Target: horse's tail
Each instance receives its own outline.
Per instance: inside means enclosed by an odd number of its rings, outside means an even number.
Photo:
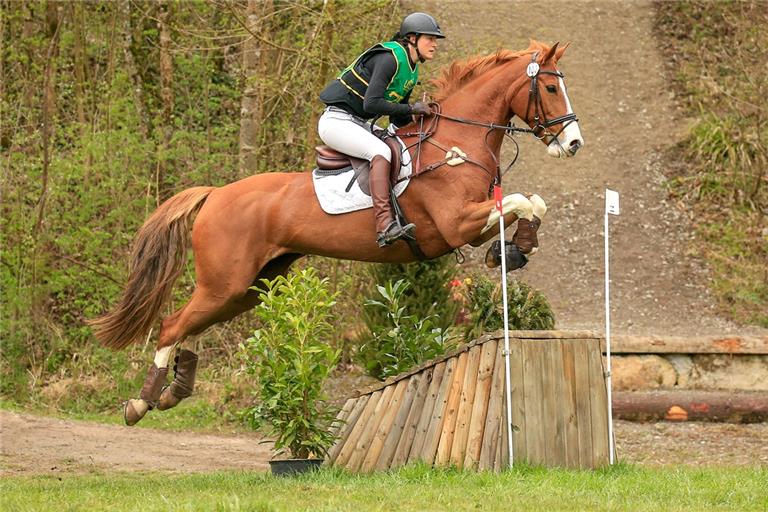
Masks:
[[[145,222],[136,235],[130,263],[128,283],[117,306],[111,312],[87,322],[93,327],[95,335],[102,345],[115,349],[121,349],[146,336],[150,332],[162,306],[170,296],[174,283],[183,270],[190,244],[189,234],[194,217],[215,187],[195,187],[183,191],[164,202]]]

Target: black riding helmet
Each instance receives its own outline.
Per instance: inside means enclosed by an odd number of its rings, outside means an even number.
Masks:
[[[423,35],[431,35],[440,38],[445,38],[436,20],[431,16],[425,13],[420,12],[416,12],[407,16],[403,21],[400,28],[399,33],[403,38],[410,34]]]

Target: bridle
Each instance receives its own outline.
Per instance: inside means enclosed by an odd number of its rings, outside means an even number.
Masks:
[[[536,60],[539,52],[533,52],[532,59],[527,68],[526,73],[531,79],[528,102],[525,116],[528,120],[532,104],[534,107],[534,126],[532,130],[533,135],[540,139],[548,138],[547,145],[554,140],[558,140],[559,136],[571,122],[578,122],[576,115],[572,112],[556,118],[548,120],[544,112],[541,95],[539,89],[538,77],[542,74],[546,74],[558,77],[560,79],[564,79],[564,75],[559,71],[542,71]],[[558,124],[563,124],[562,128],[554,135],[547,129]]]
[[[534,52],[531,61],[526,70],[526,74],[531,80],[529,95],[525,118],[528,119],[532,104],[534,109],[534,128],[518,128],[511,121],[505,125],[490,123],[452,116],[441,112],[439,103],[430,103],[434,117],[426,131],[408,132],[399,134],[404,137],[418,136],[418,140],[405,148],[404,152],[413,147],[417,147],[416,161],[423,142],[429,142],[449,154],[451,150],[443,146],[432,138],[437,128],[437,122],[440,117],[456,123],[489,128],[484,137],[484,144],[495,164],[495,172],[489,169],[482,163],[466,156],[462,159],[478,166],[488,173],[493,180],[489,188],[489,196],[493,186],[501,183],[502,176],[508,172],[517,161],[519,154],[519,146],[514,137],[514,133],[529,133],[538,139],[544,140],[548,145],[555,141],[570,123],[579,121],[574,112],[552,119],[547,119],[539,90],[538,75],[545,74],[556,76],[560,79],[564,79],[564,75],[559,71],[542,71],[536,60],[539,52]],[[488,136],[496,130],[503,130],[504,137],[508,137],[514,144],[516,148],[515,156],[502,172],[500,163],[496,157],[488,142]],[[398,181],[402,181],[416,177],[445,165],[452,159],[449,155],[444,160],[432,163],[421,169],[415,169],[411,175]],[[549,128],[562,123],[562,127],[557,133],[553,133]]]

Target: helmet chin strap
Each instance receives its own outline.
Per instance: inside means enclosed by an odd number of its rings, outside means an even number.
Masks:
[[[423,64],[425,61],[424,57],[423,57],[418,48],[418,41],[421,36],[420,34],[416,34],[416,40],[417,41],[413,42],[409,39],[407,39],[408,43],[413,46],[417,54],[418,61]]]

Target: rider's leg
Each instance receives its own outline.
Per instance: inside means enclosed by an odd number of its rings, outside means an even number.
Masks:
[[[377,240],[380,247],[388,245],[405,235],[416,226],[412,225],[400,226],[394,217],[390,200],[390,182],[389,171],[391,156],[391,149],[370,131],[370,125],[363,122],[347,113],[328,109],[321,117],[318,124],[318,130],[321,140],[330,147],[348,155],[371,161],[369,180],[376,224]]]
[[[371,159],[369,184],[373,204],[378,246],[383,247],[391,244],[416,227],[413,223],[405,226],[401,226],[394,217],[393,210],[390,200],[390,163],[382,156],[378,155]]]

